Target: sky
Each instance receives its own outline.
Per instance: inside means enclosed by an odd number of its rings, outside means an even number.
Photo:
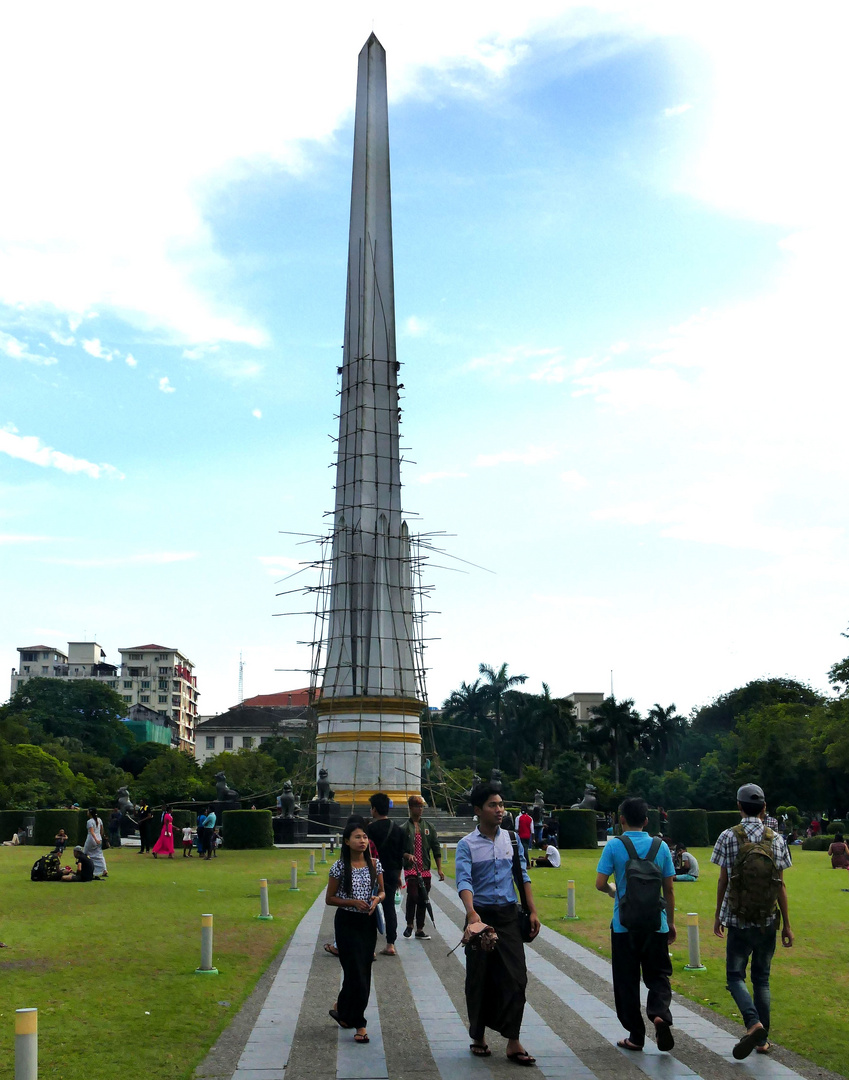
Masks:
[[[179,649],[195,664],[204,716],[236,704],[241,654],[245,696],[306,686],[313,625],[310,596],[276,594],[316,580],[309,564],[333,504],[333,447],[342,341],[357,53],[373,30],[387,49],[398,349],[403,387],[403,502],[412,528],[446,550],[428,566],[427,679],[431,706],[477,675],[480,662],[528,675],[527,690],[614,692],[643,708],[674,703],[683,714],[756,677],[791,676],[826,690],[826,670],[849,651],[846,473],[846,207],[844,7],[826,2],[804,11],[791,4],[539,3],[326,4],[301,11],[276,3],[105,5],[6,8],[2,14],[0,228],[0,647],[10,672],[22,646],[96,639],[115,663],[119,648],[151,643]]]

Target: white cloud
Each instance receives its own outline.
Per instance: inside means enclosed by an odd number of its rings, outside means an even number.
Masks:
[[[170,385],[169,377],[164,376],[159,379],[158,386],[159,390],[166,394],[175,392],[175,388]]]
[[[427,322],[412,314],[405,320],[403,325],[405,334],[410,337],[418,338],[426,335],[429,331],[429,327]]]
[[[549,460],[557,456],[556,450],[539,447],[530,447],[524,451],[503,451],[491,454],[479,454],[474,461],[474,466],[487,468],[503,464],[516,463],[526,465],[536,465]]]
[[[41,535],[9,534],[0,534],[0,544],[25,544],[37,542],[45,542],[53,539],[52,537]]]
[[[588,486],[589,480],[576,470],[567,470],[560,474],[561,482],[568,488],[575,491],[583,490]]]
[[[73,335],[66,335],[54,330],[50,331],[50,336],[56,343],[66,347],[74,346],[75,342],[75,339]]]
[[[113,466],[105,463],[97,464],[78,458],[44,445],[37,436],[21,436],[13,425],[6,425],[0,432],[0,452],[41,467],[54,468],[69,474],[83,473],[94,479],[105,477],[113,479],[124,479],[124,475]]]
[[[262,419],[262,410],[258,408],[252,410],[251,415],[257,419]]]
[[[114,355],[111,350],[104,348],[100,340],[96,338],[91,339],[84,339],[82,342],[83,349],[91,356],[108,361],[112,360]]]
[[[59,361],[54,357],[31,352],[28,346],[17,338],[7,333],[0,331],[0,353],[16,360],[21,360],[41,366],[50,366],[55,364]]]
[[[432,471],[424,474],[418,477],[418,483],[423,484],[429,484],[444,479],[466,478],[468,473],[460,471]]]
[[[306,560],[301,560],[290,557],[282,556],[258,556],[257,560],[264,568],[267,574],[273,578],[279,578],[292,573],[296,571],[305,569],[310,563]]]
[[[179,562],[188,561],[197,557],[196,552],[146,552],[148,553],[131,554],[112,557],[92,557],[86,558],[64,557],[45,557],[38,561],[55,565],[63,565],[84,568],[150,565],[164,565]]]
[[[125,358],[125,362],[129,367],[134,368],[136,367],[138,362],[135,357],[131,354],[127,354]]]
[[[692,103],[683,103],[676,106],[664,108],[663,113],[664,117],[672,117],[681,115],[693,108]]]

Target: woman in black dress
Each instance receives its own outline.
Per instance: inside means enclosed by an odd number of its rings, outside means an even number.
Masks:
[[[336,942],[343,971],[343,984],[336,1003],[328,1013],[342,1028],[356,1028],[354,1042],[367,1043],[365,1011],[370,994],[372,961],[374,956],[377,932],[376,908],[384,897],[382,865],[369,853],[369,840],[361,821],[350,821],[342,835],[341,858],[331,867],[326,895],[326,904],[337,908],[334,922]]]

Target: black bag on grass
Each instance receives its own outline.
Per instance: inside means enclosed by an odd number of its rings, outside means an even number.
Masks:
[[[54,852],[41,856],[34,864],[31,871],[31,881],[57,881],[61,879],[62,873],[62,868],[58,854]]]

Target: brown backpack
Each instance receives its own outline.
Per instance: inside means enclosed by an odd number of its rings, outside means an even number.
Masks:
[[[739,850],[731,870],[728,899],[730,912],[741,922],[764,926],[775,913],[782,882],[781,874],[776,865],[773,843],[776,834],[769,828],[764,828],[762,838],[757,841],[750,841],[742,824],[732,830],[739,843]]]

